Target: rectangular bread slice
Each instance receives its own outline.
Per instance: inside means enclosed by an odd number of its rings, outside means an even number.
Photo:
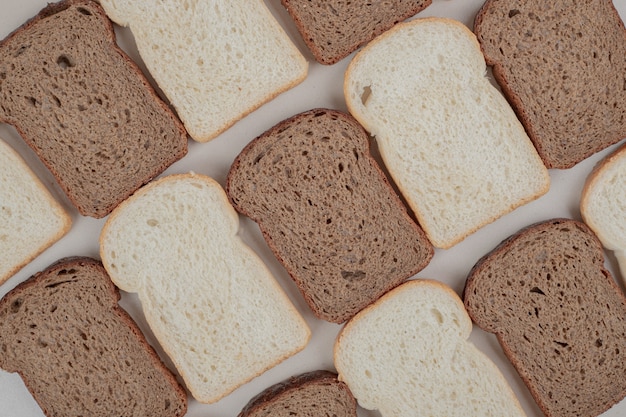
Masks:
[[[120,294],[99,261],[89,258],[77,257],[62,259],[19,285],[3,297],[0,303],[0,367],[6,371],[18,373],[46,416],[134,417],[141,416],[183,417],[187,410],[187,395],[173,375],[164,365],[130,316],[118,304]]]
[[[65,0],[48,6],[0,43],[0,121],[12,124],[57,179],[61,187],[82,215],[100,218],[105,216],[118,204],[142,185],[158,175],[187,152],[187,136],[181,122],[157,95],[139,69],[116,44],[112,25],[98,3],[88,0]]]

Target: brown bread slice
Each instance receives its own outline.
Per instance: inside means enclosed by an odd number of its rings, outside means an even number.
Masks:
[[[370,153],[368,136],[361,126],[348,114],[328,109],[315,109],[297,115],[280,123],[251,142],[234,161],[227,178],[226,190],[236,210],[257,222],[267,242],[297,284],[310,307],[319,318],[341,324],[386,292],[421,270],[429,263],[434,251],[421,228],[410,218],[403,204],[393,190]]]
[[[339,417],[357,417],[356,401],[346,384],[338,380],[336,373],[328,371],[319,370],[305,373],[291,378],[268,388],[250,400],[237,417],[289,417],[293,416],[306,417],[328,416]]]
[[[527,131],[548,168],[569,168],[593,154],[626,137],[626,29],[612,2],[607,0],[562,0],[556,1],[534,0],[488,0],[476,17],[474,29],[489,65],[493,66],[494,75]]]
[[[98,4],[87,0],[69,0],[51,4],[0,43],[0,121],[12,124],[55,176],[62,188],[81,214],[98,218],[106,215],[121,201],[187,153],[186,132],[177,117],[158,97],[138,68],[116,44],[112,25]]]
[[[187,409],[186,394],[146,340],[133,320],[118,304],[120,294],[99,262],[88,257],[63,259],[19,285],[0,300],[0,368],[10,372],[18,372],[45,414],[51,416],[183,416]]]
[[[477,263],[469,275],[464,292],[464,302],[470,316],[481,328],[496,335],[504,351],[517,370],[546,416],[597,416],[624,398],[626,393],[626,299],[604,264],[603,250],[599,240],[585,224],[570,219],[554,219],[523,229],[505,241]]]
[[[409,1],[399,0],[356,0],[352,1],[340,0],[282,0],[283,5],[292,17],[305,42],[318,62],[328,65],[334,64],[377,36],[398,23],[416,14],[431,4],[433,0],[413,0]]]

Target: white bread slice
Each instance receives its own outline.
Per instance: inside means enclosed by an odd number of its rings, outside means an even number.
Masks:
[[[144,187],[114,210],[103,228],[100,238],[101,259],[113,282],[124,291],[137,293],[148,324],[166,353],[170,356],[192,395],[200,402],[213,403],[261,373],[304,348],[310,337],[310,330],[300,315],[262,261],[237,235],[239,220],[220,185],[209,177],[192,173],[164,177]]]
[[[227,0],[197,1],[175,0],[145,1],[123,0],[99,0],[110,18],[120,25],[129,27],[134,36],[138,50],[149,72],[175,109],[191,137],[202,143],[214,138],[244,116],[305,79],[309,64],[272,15],[262,0],[237,1]]]
[[[486,78],[486,65],[478,43],[472,32],[458,21],[440,18],[422,18],[399,24],[370,43],[355,56],[346,71],[344,89],[348,108],[355,118],[376,138],[385,165],[435,247],[449,248],[480,228],[518,207],[546,193],[549,188],[549,174],[515,114],[500,92]]]
[[[626,143],[600,162],[588,176],[581,195],[580,209],[583,220],[596,234],[606,249],[613,251],[619,265],[622,279],[626,284]]]
[[[64,208],[59,204],[28,166],[21,156],[3,140],[0,140],[0,285],[4,282],[63,236],[70,230],[72,222],[71,218]]]
[[[506,416],[511,417],[525,415],[517,399],[497,367],[468,340],[473,325],[458,295],[442,283],[430,280],[411,280],[394,289],[351,319],[340,333],[335,343],[334,358],[340,380],[346,383],[361,406],[367,409],[378,409],[384,417],[418,416]]]

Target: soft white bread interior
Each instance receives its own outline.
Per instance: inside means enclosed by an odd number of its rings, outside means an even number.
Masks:
[[[63,236],[70,230],[72,221],[68,213],[55,199],[18,153],[4,141],[0,138],[0,284],[4,282]]]
[[[334,358],[340,381],[344,381],[363,408],[379,410],[383,417],[428,416],[525,416],[523,411],[504,377],[496,366],[468,340],[473,325],[459,297],[450,288],[436,281],[426,280],[411,280],[391,291],[352,318],[340,333],[335,343]]]
[[[110,19],[120,25],[129,27],[134,37],[139,52],[149,72],[176,110],[191,137],[197,141],[205,142],[214,138],[244,116],[279,94],[296,85],[306,78],[309,66],[306,60],[267,8],[263,0],[234,1],[228,0],[199,1],[195,0],[155,0],[145,1],[123,0],[99,0]]]
[[[191,393],[198,401],[206,403],[215,402],[249,380],[304,348],[310,337],[310,329],[262,261],[237,235],[239,220],[220,185],[209,177],[193,174],[182,174],[164,177],[144,187],[114,210],[104,227],[100,239],[101,258],[114,283],[123,290],[137,293],[149,326],[175,365]]]
[[[385,165],[435,247],[451,247],[478,229],[516,208],[545,194],[549,188],[549,175],[524,129],[506,100],[486,77],[486,65],[478,43],[472,32],[458,21],[440,18],[423,18],[400,24],[377,38],[357,54],[346,71],[344,88],[348,108],[354,116],[377,140]]]
[[[619,265],[622,279],[626,284],[626,143],[601,161],[589,175],[582,192],[580,206],[581,214],[584,221],[596,234],[605,248],[613,251]]]

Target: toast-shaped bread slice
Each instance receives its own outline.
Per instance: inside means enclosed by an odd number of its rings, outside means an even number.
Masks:
[[[398,24],[365,46],[350,63],[346,72],[344,88],[347,105],[353,115],[376,139],[386,167],[434,246],[440,248],[449,248],[487,224],[546,193],[549,188],[549,174],[509,104],[485,76],[486,65],[475,36],[461,23],[450,19],[426,18]]]
[[[393,190],[370,153],[368,135],[349,114],[329,109],[313,109],[283,121],[252,141],[236,158],[228,174],[226,189],[235,209],[257,222],[269,246],[288,271],[316,316],[331,322],[342,323],[386,292],[424,268],[433,256],[434,249],[421,229],[409,216],[405,207]]]
[[[308,63],[268,9],[263,0],[234,1],[230,0],[196,1],[176,0],[154,1],[116,0],[99,0],[111,19],[122,26],[129,27],[134,36],[138,50],[149,72],[176,110],[193,140],[206,142],[216,137],[246,115],[283,92],[294,87],[305,79],[308,71]]]
[[[57,179],[61,187],[82,215],[103,218],[118,204],[142,185],[158,175],[187,152],[187,135],[181,123],[167,106],[162,102],[138,68],[116,44],[112,25],[98,3],[87,0],[65,0],[48,6],[0,43],[0,120],[12,124]]]
[[[304,348],[310,337],[310,329],[262,261],[237,235],[239,220],[220,185],[209,177],[193,174],[180,174],[164,177],[145,186],[114,210],[105,224],[100,237],[101,258],[114,283],[125,291],[137,293],[147,321],[164,350],[169,355],[192,394],[199,401],[205,403],[215,402],[241,385]]]
[[[146,416],[183,417],[187,410],[186,393],[150,346],[134,321],[118,304],[120,297],[118,289],[114,286],[100,262],[90,258],[78,257],[62,259],[19,285],[2,298],[0,305],[0,366],[5,371],[18,373],[46,416]]]
[[[0,140],[0,285],[36,257],[60,239],[70,230],[72,223],[71,218],[63,206],[61,206],[17,152],[3,140]]]
[[[477,15],[474,28],[488,64],[493,67],[493,74],[521,121],[547,167],[563,169],[569,168],[586,158],[626,137],[626,89],[624,77],[626,70],[626,29],[612,1],[592,0],[581,2],[573,0],[558,1],[530,0],[488,0]]]
[[[552,219],[523,229],[506,240],[477,263],[467,279],[463,300],[470,316],[479,327],[496,335],[504,351],[528,387],[540,408],[548,417],[565,416],[593,417],[601,414],[626,396],[626,299],[605,266],[602,246],[591,230],[583,223],[568,219]]]
[[[292,377],[285,381],[271,386],[250,400],[237,417],[290,417],[294,416],[305,417],[332,416],[337,417],[357,417],[357,408],[355,399],[346,385],[338,380],[335,372],[319,370],[306,373]]]
[[[626,285],[626,143],[603,159],[588,176],[583,189],[580,202],[580,209],[583,220],[595,233],[605,247],[613,252],[619,265],[622,280]]]
[[[345,382],[362,407],[379,410],[382,417],[423,416],[493,416],[525,416],[524,412],[500,370],[468,340],[473,326],[458,295],[442,283],[430,280],[410,280],[389,292],[350,320],[338,335],[334,350],[334,361],[340,380]]]
[[[431,4],[433,0],[424,0],[408,1],[396,0],[381,2],[374,2],[367,0],[335,0],[327,1],[319,0],[315,1],[305,0],[282,0],[283,5],[292,17],[304,41],[318,62],[327,65],[335,64],[363,45],[370,41],[399,22],[403,21],[417,14]]]

